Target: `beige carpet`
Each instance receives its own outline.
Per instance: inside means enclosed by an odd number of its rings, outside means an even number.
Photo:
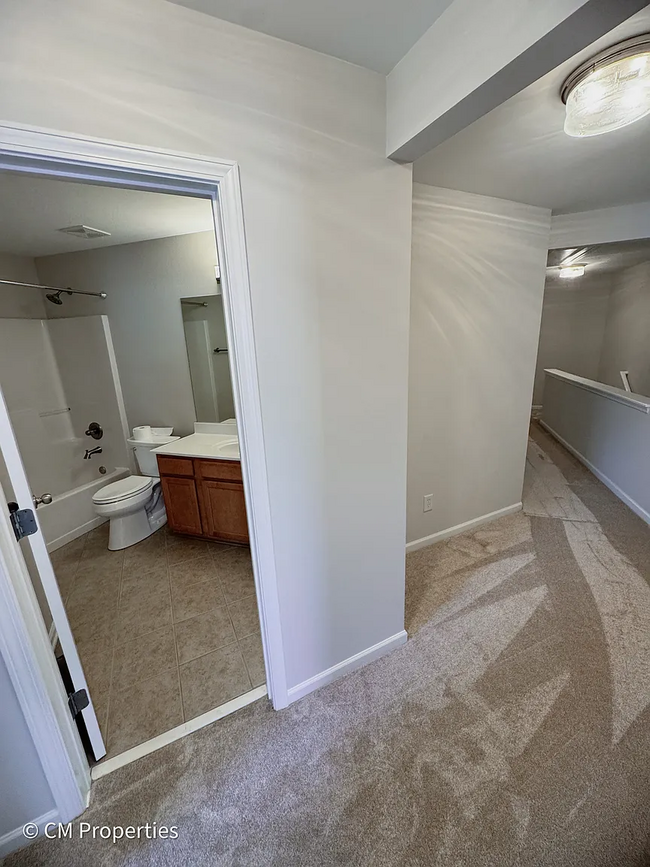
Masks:
[[[268,865],[389,865],[610,867],[649,864],[650,793],[650,531],[629,510],[537,426],[529,450],[524,512],[408,556],[407,624],[412,638],[401,650],[275,714],[263,701],[97,782],[84,820],[93,824],[142,824],[154,821],[180,827],[178,841],[42,841],[8,860],[8,865]]]

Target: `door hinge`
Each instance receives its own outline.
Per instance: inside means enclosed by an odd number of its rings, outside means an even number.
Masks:
[[[70,710],[74,718],[89,705],[89,699],[85,689],[81,689],[69,694],[68,698]]]
[[[38,531],[38,526],[35,518],[34,513],[31,509],[19,509],[18,504],[14,502],[8,503],[10,515],[10,520],[17,540],[19,541],[26,536],[34,534]]]

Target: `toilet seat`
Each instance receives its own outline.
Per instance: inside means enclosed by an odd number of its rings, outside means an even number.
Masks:
[[[106,485],[92,495],[93,509],[98,518],[110,521],[108,549],[114,551],[126,549],[144,540],[166,525],[167,519],[156,455],[153,450],[180,438],[171,435],[172,428],[164,429],[171,431],[167,436],[156,436],[152,427],[152,435],[147,439],[127,439],[128,445],[133,447],[139,474],[131,475]]]
[[[100,505],[122,502],[131,498],[145,493],[151,490],[153,486],[153,477],[134,475],[109,484],[99,489],[92,497],[94,503]]]

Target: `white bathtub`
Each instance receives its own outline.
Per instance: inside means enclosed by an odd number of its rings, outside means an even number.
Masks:
[[[53,494],[53,502],[46,506],[40,506],[37,513],[40,525],[45,537],[49,552],[53,551],[105,522],[106,519],[96,516],[91,498],[97,490],[109,483],[128,476],[130,471],[126,468],[117,467],[114,471],[60,494]]]

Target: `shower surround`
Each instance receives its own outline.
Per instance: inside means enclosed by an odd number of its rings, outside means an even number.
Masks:
[[[108,319],[105,315],[50,319],[0,319],[0,381],[32,491],[37,495],[47,492],[53,495],[53,504],[39,507],[39,519],[50,550],[54,550],[102,523],[93,510],[92,495],[98,488],[129,473],[131,463],[126,443],[128,430]],[[92,421],[99,422],[104,430],[104,437],[97,442],[84,434]],[[103,453],[84,461],[85,449],[101,445]],[[7,482],[0,466],[0,481],[6,488]],[[99,474],[100,466],[107,468],[105,474]]]

